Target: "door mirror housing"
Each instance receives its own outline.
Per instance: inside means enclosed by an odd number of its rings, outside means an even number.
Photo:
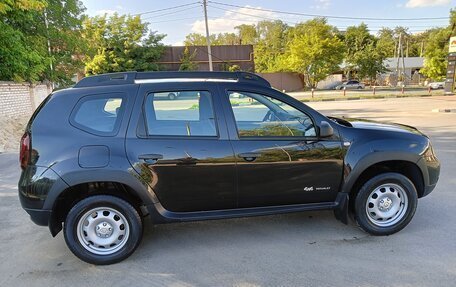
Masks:
[[[323,138],[332,136],[334,133],[333,127],[326,121],[322,121],[320,124],[320,137]]]

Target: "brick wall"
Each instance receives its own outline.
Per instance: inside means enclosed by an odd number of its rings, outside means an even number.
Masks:
[[[31,86],[28,84],[9,82],[0,82],[0,117],[7,117],[30,116],[36,108],[52,90],[45,85],[41,85]]]

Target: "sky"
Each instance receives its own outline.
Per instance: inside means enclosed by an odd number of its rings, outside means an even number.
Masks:
[[[370,30],[374,34],[382,27],[407,26],[412,33],[418,33],[432,27],[439,27],[448,25],[448,19],[428,20],[397,20],[398,19],[448,17],[451,8],[456,8],[456,0],[363,0],[273,0],[208,0],[209,33],[235,32],[234,27],[241,24],[254,24],[259,21],[279,19],[290,25],[313,18],[308,16],[284,14],[265,10],[270,10],[326,16],[343,16],[359,18],[377,18],[372,20],[333,18],[328,18],[328,22],[342,30],[351,25],[357,25],[363,22],[367,24]],[[205,34],[203,7],[199,0],[81,0],[87,9],[85,13],[91,16],[116,13],[132,15],[142,13],[141,18],[150,23],[149,28],[161,34],[167,34],[163,41],[166,45],[182,45],[186,35],[193,32]],[[182,7],[149,13],[146,12],[173,7],[180,5],[187,5]],[[241,7],[227,6],[221,4],[235,5]],[[395,20],[382,20],[386,18]]]

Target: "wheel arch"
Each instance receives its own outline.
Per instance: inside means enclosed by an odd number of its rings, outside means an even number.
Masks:
[[[344,192],[349,193],[350,203],[350,209],[353,210],[354,199],[355,199],[358,192],[363,185],[371,178],[380,174],[388,172],[393,172],[401,174],[405,176],[412,181],[418,193],[418,197],[423,197],[425,190],[425,179],[422,168],[418,164],[413,161],[402,159],[387,159],[385,160],[373,162],[356,172],[356,176],[350,178],[350,181],[345,183]]]
[[[153,204],[158,201],[153,191],[140,181],[140,179],[127,172],[107,170],[80,171],[61,177],[67,184],[66,189],[56,190],[49,194],[44,207],[46,209],[51,210],[51,216],[49,220],[49,229],[54,237],[62,228],[62,224],[72,206],[81,200],[90,196],[97,195],[110,195],[118,197],[125,200],[134,206],[138,210],[139,214],[147,215],[147,210],[145,206]]]

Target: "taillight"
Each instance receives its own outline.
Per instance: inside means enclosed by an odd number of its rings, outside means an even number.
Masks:
[[[20,156],[19,156],[21,168],[24,169],[26,168],[29,163],[30,159],[30,152],[31,154],[30,147],[31,143],[30,142],[30,136],[27,132],[22,136],[20,144]]]

